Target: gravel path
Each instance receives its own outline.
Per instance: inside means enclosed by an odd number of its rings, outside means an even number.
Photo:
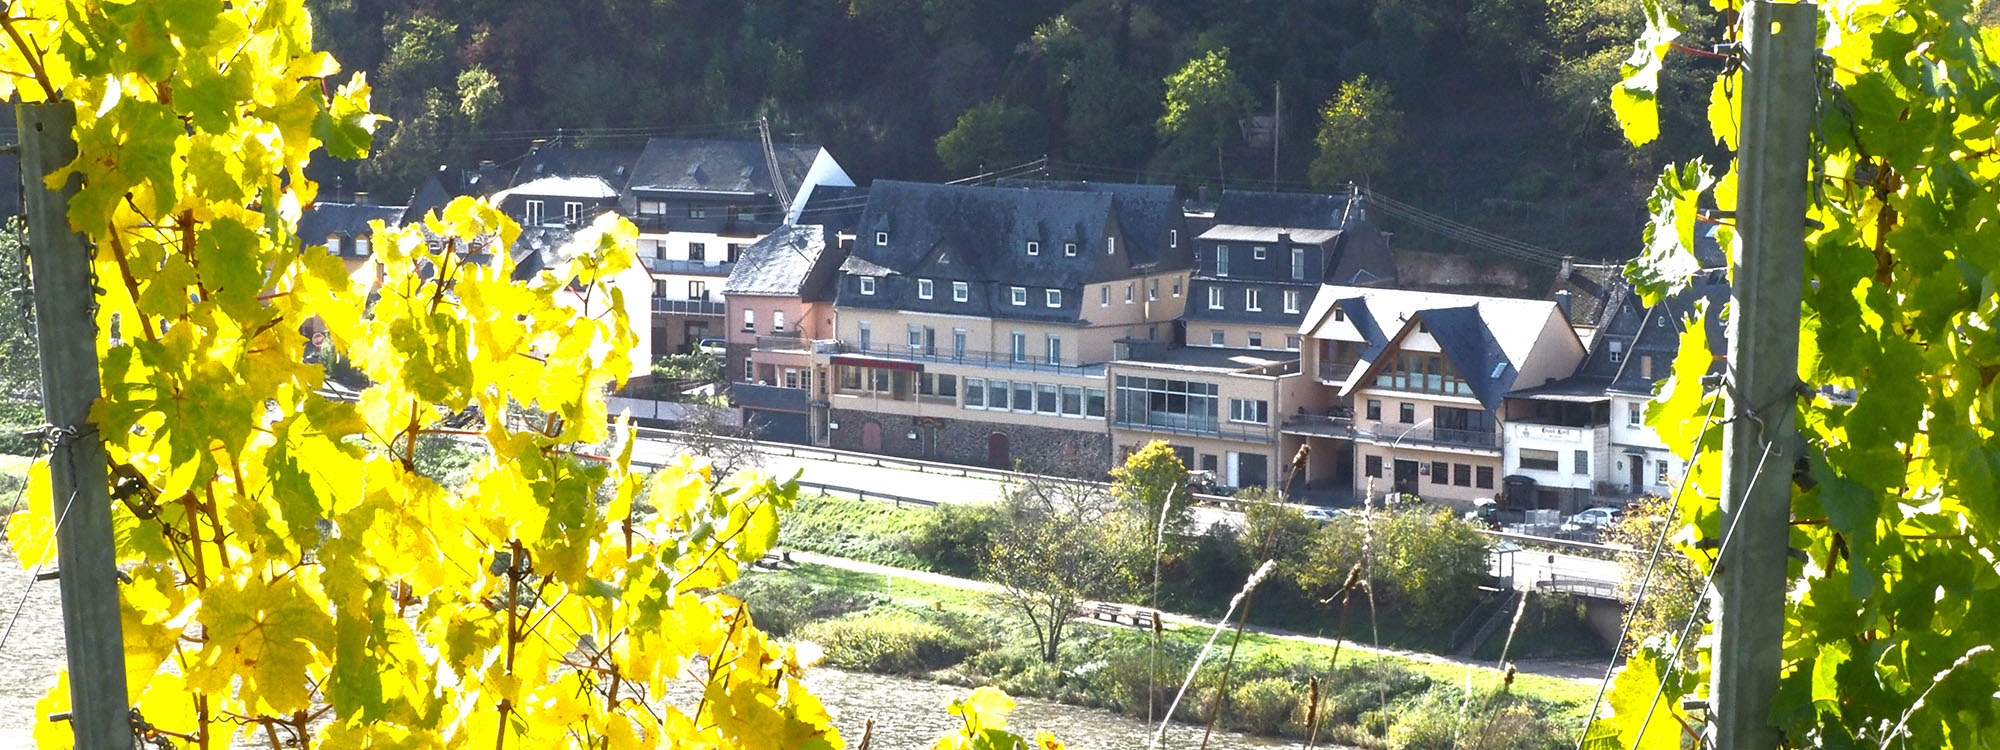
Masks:
[[[12,633],[0,647],[0,748],[32,748],[31,736],[34,706],[54,683],[63,666],[65,655],[58,590],[53,582],[39,582],[30,589],[31,573],[22,569],[9,542],[0,539],[0,630],[5,630],[7,618],[12,616],[25,590],[28,594]]]

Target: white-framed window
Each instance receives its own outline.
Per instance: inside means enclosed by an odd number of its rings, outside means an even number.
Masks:
[[[858,343],[861,350],[866,351],[870,348],[872,341],[872,327],[871,322],[863,320],[858,322]]]
[[[1269,402],[1264,400],[1232,399],[1230,401],[1230,421],[1239,423],[1260,424],[1268,424]]]
[[[688,260],[699,262],[706,261],[706,256],[705,243],[697,242],[690,242],[688,245]]]
[[[657,216],[666,214],[666,205],[664,201],[648,200],[642,200],[638,202],[638,210],[640,214]]]
[[[1660,484],[1666,484],[1669,480],[1670,462],[1665,459],[1660,459],[1655,462],[1655,469],[1654,482]]]
[[[963,359],[966,355],[967,349],[968,331],[964,328],[953,328],[953,356],[958,359]]]
[[[1024,287],[1011,287],[1011,301],[1014,306],[1023,306],[1027,304],[1027,289]]]
[[[917,295],[919,299],[928,300],[933,298],[933,281],[930,279],[919,279],[917,286]]]
[[[785,313],[781,310],[774,310],[772,313],[772,333],[783,333],[786,329]]]
[[[563,211],[565,222],[574,224],[581,222],[583,205],[581,202],[565,201],[563,207]]]
[[[1062,297],[1061,290],[1053,289],[1045,290],[1045,302],[1047,307],[1052,308],[1057,308],[1062,306]]]
[[[1295,280],[1304,280],[1306,271],[1306,250],[1302,247],[1292,247],[1291,252],[1291,278]]]
[[[1066,242],[1064,245],[1064,255],[1072,257],[1076,254],[1076,243],[1072,242]]]
[[[1009,406],[1009,396],[1011,389],[1008,381],[995,379],[988,381],[988,392],[985,401],[987,410],[1007,410]]]
[[[523,223],[529,225],[539,225],[543,222],[544,210],[544,201],[536,199],[529,199],[524,202]]]
[[[369,257],[372,252],[372,236],[368,235],[364,235],[355,238],[355,254],[359,257]]]
[[[964,408],[973,409],[985,409],[986,379],[969,377],[965,381]]]
[[[876,292],[876,279],[873,277],[863,276],[858,279],[860,293],[864,295],[874,295]]]
[[[1345,321],[1346,317],[1344,309],[1336,305],[1333,311],[1334,319],[1337,321]]]
[[[667,280],[655,279],[653,282],[653,297],[659,298],[663,298],[667,297]]]
[[[1613,364],[1619,364],[1623,362],[1625,356],[1624,349],[1624,342],[1621,340],[1613,340],[1609,342],[1609,361]]]
[[[1299,334],[1288,334],[1286,340],[1286,349],[1293,351],[1299,351],[1302,346],[1302,336]]]
[[[1026,241],[1026,254],[1030,256],[1035,256],[1039,255],[1040,246],[1038,241],[1031,241]]]
[[[1173,247],[1177,248],[1178,244],[1178,229],[1169,229],[1170,241],[1170,247]]]
[[[1107,254],[1115,254],[1116,250],[1116,237],[1106,237],[1106,248]]]
[[[1245,308],[1247,311],[1258,312],[1262,311],[1261,302],[1261,290],[1256,288],[1245,289]]]
[[[1263,348],[1263,335],[1261,331],[1252,331],[1247,334],[1247,345],[1251,348]]]
[[[1062,355],[1061,357],[1062,346],[1060,336],[1053,334],[1046,335],[1046,354],[1048,363],[1053,365],[1061,363]]]
[[[1128,282],[1127,288],[1125,291],[1125,304],[1131,304],[1134,302],[1134,297],[1136,282]]]
[[[336,234],[330,234],[326,239],[326,244],[329,254],[336,256],[342,255],[342,237]]]
[[[752,358],[746,357],[742,363],[743,382],[755,382],[754,371],[754,364]]]
[[[1221,329],[1211,329],[1210,336],[1210,346],[1224,346],[1226,341],[1225,332]]]
[[[953,300],[960,303],[967,302],[969,298],[969,283],[961,281],[953,281]]]
[[[803,387],[799,381],[799,371],[794,368],[784,368],[783,375],[786,388],[797,389]]]
[[[1096,419],[1103,420],[1106,416],[1106,389],[1090,387],[1085,387],[1085,417],[1089,419]]]
[[[1285,290],[1283,293],[1283,304],[1285,313],[1296,313],[1300,312],[1300,292],[1297,290]]]
[[[1253,246],[1253,259],[1261,261],[1267,259],[1267,249],[1263,246]]]
[[[1148,291],[1147,295],[1149,302],[1158,300],[1159,286],[1159,280],[1155,278],[1149,280]]]
[[[750,309],[744,309],[742,317],[742,330],[746,332],[753,332],[755,329],[755,321],[756,315],[754,310]]]
[[[1628,408],[1628,425],[1635,427],[1643,426],[1644,422],[1644,415],[1641,403],[1632,402],[1627,404]]]
[[[907,331],[908,347],[913,351],[923,348],[923,329],[916,325],[907,325]]]
[[[1037,413],[1053,415],[1059,413],[1059,390],[1056,384],[1036,384],[1036,402],[1035,409]]]
[[[1172,297],[1179,298],[1182,292],[1182,280],[1178,278],[1175,278],[1172,284]]]
[[[1066,386],[1061,386],[1061,415],[1067,417],[1084,417],[1084,392],[1081,386]]]
[[[1110,302],[1110,288],[1108,284],[1100,287],[1100,307],[1107,307]]]
[[[708,297],[706,282],[702,281],[692,280],[688,282],[688,294],[687,299],[695,301],[706,301]]]
[[[1559,455],[1556,451],[1539,449],[1521,448],[1518,453],[1520,468],[1529,470],[1548,471],[1559,471]]]
[[[1223,291],[1220,287],[1214,286],[1208,287],[1208,308],[1217,310],[1223,309],[1224,305],[1223,300]]]
[[[1216,251],[1216,275],[1220,277],[1225,277],[1229,275],[1229,247],[1226,245],[1218,245]]]
[[[1025,348],[1025,333],[1020,331],[1012,331],[1010,334],[1010,350],[1011,360],[1018,363],[1027,361],[1027,356]]]
[[[886,246],[889,236],[887,232],[879,231],[875,234],[876,240],[876,244],[879,246]]]
[[[688,210],[688,217],[691,219],[706,219],[706,207],[692,206]]]

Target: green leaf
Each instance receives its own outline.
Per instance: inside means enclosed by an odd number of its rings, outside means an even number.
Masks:
[[[1645,145],[1659,136],[1659,115],[1658,110],[1659,76],[1670,45],[1686,28],[1677,15],[1666,9],[1661,0],[1643,0],[1642,5],[1647,24],[1646,31],[1634,44],[1634,52],[1621,64],[1621,80],[1614,85],[1610,93],[1613,112],[1627,138],[1635,145]]]

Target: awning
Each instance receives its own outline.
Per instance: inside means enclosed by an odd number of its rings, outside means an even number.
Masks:
[[[833,364],[915,372],[923,372],[922,364],[901,361],[848,355],[836,355],[829,358]]]

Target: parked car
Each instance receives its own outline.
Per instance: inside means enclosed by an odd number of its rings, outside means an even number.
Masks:
[[[1203,494],[1222,494],[1214,472],[1205,470],[1189,471],[1187,486],[1192,492]]]
[[[1333,521],[1341,515],[1336,509],[1315,506],[1305,508],[1301,513],[1308,519],[1323,524]]]
[[[1594,507],[1579,512],[1566,519],[1566,525],[1573,525],[1577,527],[1589,527],[1601,529],[1611,526],[1623,515],[1622,509],[1606,507]]]
[[[700,340],[697,345],[697,350],[703,353],[720,356],[726,354],[726,348],[724,340],[720,338],[705,338]]]

